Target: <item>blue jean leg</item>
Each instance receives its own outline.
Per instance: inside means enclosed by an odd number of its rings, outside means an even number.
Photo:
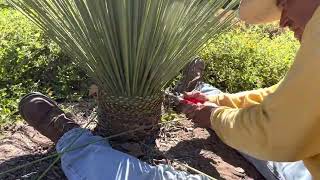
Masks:
[[[196,89],[194,90],[199,91],[207,95],[216,95],[222,93],[222,91],[217,88],[214,87],[208,84],[204,83],[200,83],[196,88]]]
[[[312,180],[312,176],[311,175],[305,166],[304,167],[303,161],[293,162],[279,162],[267,161],[259,160],[250,156],[240,152],[240,153],[244,157],[255,166],[258,171],[268,180]],[[203,83],[198,86],[196,90],[200,91],[207,95],[216,95],[222,93],[220,90],[208,84]]]
[[[74,129],[66,133],[58,142],[56,148],[58,152],[63,153],[61,160],[62,169],[69,180],[187,180],[209,180],[205,177],[200,175],[192,175],[185,172],[176,171],[171,167],[166,165],[152,166],[124,153],[115,150],[111,148],[108,142],[101,137],[92,135],[91,131],[79,128],[78,129]],[[75,139],[77,139],[74,143],[71,148],[76,150],[68,152],[69,146]],[[96,142],[88,145],[87,144],[91,142]],[[81,147],[86,144],[87,146]]]

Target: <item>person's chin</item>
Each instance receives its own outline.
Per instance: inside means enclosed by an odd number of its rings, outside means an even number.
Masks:
[[[296,38],[300,41],[302,40],[303,32],[304,31],[300,28],[292,30],[294,31],[295,37]]]

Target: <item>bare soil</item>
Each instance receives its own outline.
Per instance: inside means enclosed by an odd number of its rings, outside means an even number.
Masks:
[[[195,173],[184,165],[186,165],[196,169],[217,179],[264,179],[251,164],[246,161],[238,152],[227,146],[222,143],[213,131],[195,127],[193,123],[180,117],[181,121],[161,127],[160,137],[156,140],[156,144],[152,147],[141,143],[131,143],[114,145],[117,148],[127,150],[127,152],[141,159],[153,164],[167,163],[179,170]],[[2,137],[0,137],[0,172],[31,162],[54,153],[55,149],[53,144],[46,138],[41,135],[28,125],[22,123],[12,127],[7,127],[1,130]],[[54,159],[49,159],[33,165],[5,175],[0,178],[1,180],[26,179],[33,179],[40,176],[49,166]],[[75,114],[75,118],[79,123],[84,124],[90,119],[91,113],[94,108],[94,103],[82,102],[75,105],[66,103],[66,107]],[[48,173],[44,179],[55,180],[66,179],[60,167],[60,161]]]

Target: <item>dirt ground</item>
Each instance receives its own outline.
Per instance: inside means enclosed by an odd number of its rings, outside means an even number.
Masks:
[[[151,147],[143,144],[129,144],[115,145],[127,150],[132,154],[152,164],[167,163],[179,170],[194,172],[189,169],[185,165],[196,169],[217,179],[264,179],[249,162],[247,162],[239,153],[223,144],[213,132],[205,129],[195,127],[190,121],[186,120],[181,117],[181,121],[170,124],[164,125],[161,129],[160,137],[156,141],[155,147]],[[49,140],[38,133],[32,128],[23,123],[12,127],[7,127],[2,130],[2,137],[0,137],[0,172],[25,164],[49,155],[55,152],[54,146]],[[52,163],[53,159],[49,159],[0,177],[1,180],[28,179],[33,179],[40,176],[47,168]],[[90,119],[91,113],[94,108],[94,104],[83,102],[76,105],[66,104],[65,107],[76,115],[75,117],[79,123],[84,124]],[[48,173],[44,179],[55,180],[66,179],[60,167],[60,161]]]

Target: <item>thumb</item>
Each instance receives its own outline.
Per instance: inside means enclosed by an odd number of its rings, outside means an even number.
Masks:
[[[220,107],[216,104],[211,102],[206,101],[203,105],[213,107]]]
[[[190,92],[184,92],[183,97],[186,98],[194,98],[198,97],[201,93],[198,91],[194,91]]]

